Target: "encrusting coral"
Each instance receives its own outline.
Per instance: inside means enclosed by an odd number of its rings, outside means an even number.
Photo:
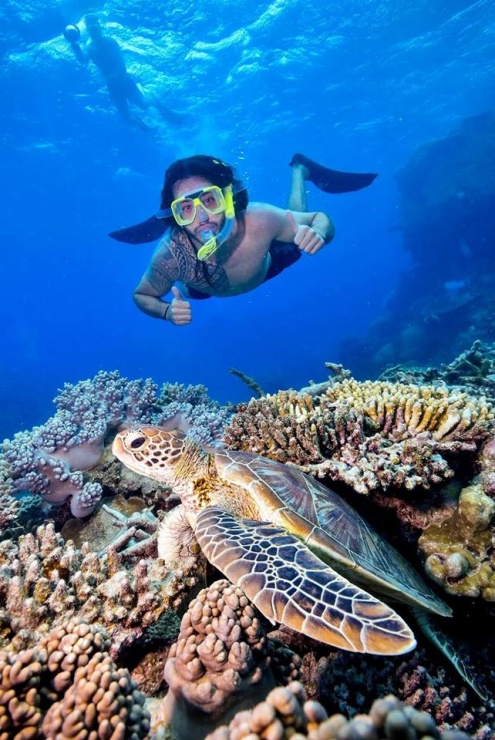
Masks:
[[[167,610],[177,609],[197,582],[197,562],[184,562],[173,572],[160,559],[140,560],[131,564],[111,546],[101,555],[90,551],[87,545],[78,548],[70,541],[65,542],[55,530],[52,523],[38,528],[36,535],[23,535],[17,544],[9,540],[0,542],[0,643],[6,644],[14,635],[23,640],[23,647],[29,647],[51,628],[60,624],[77,614],[90,623],[98,623],[105,627],[112,637],[112,657],[117,656],[123,645],[128,646],[142,637],[147,628],[155,624]]]
[[[289,738],[298,740],[414,740],[438,738],[442,740],[466,740],[469,736],[462,732],[456,731],[439,732],[433,719],[427,714],[403,705],[397,697],[390,695],[374,701],[368,714],[361,714],[349,719],[341,713],[328,717],[326,710],[318,701],[307,700],[305,689],[299,681],[293,681],[286,687],[278,687],[272,690],[265,700],[252,709],[239,712],[228,726],[222,726],[207,736],[207,740],[282,740]]]
[[[79,618],[74,618],[56,628],[29,649],[17,649],[13,643],[5,650],[0,651],[0,740],[24,740],[39,738],[62,740],[66,738],[113,740],[124,738],[135,740],[146,737],[149,730],[149,714],[144,707],[145,697],[137,688],[127,669],[117,667],[108,654],[110,639],[107,633],[99,627],[89,625]]]
[[[166,663],[164,675],[170,689],[160,709],[160,721],[171,724],[173,733],[179,738],[204,738],[207,727],[214,727],[219,720],[223,721],[244,706],[253,706],[276,685],[299,677],[300,658],[277,641],[268,639],[257,612],[241,590],[226,580],[220,580],[200,592],[183,617],[178,641],[173,645]]]
[[[345,379],[327,387],[321,395],[285,391],[240,405],[225,433],[226,445],[233,449],[253,451],[279,461],[297,464],[304,471],[314,475],[344,482],[360,493],[393,487],[426,488],[452,476],[453,472],[444,455],[475,453],[493,425],[494,414],[491,406],[484,397],[472,397],[461,391],[452,392],[443,388]]]
[[[426,527],[418,542],[419,549],[425,560],[425,569],[429,576],[447,592],[472,598],[479,597],[490,602],[495,601],[495,557],[493,551],[493,543],[495,539],[495,501],[484,492],[480,483],[475,483],[461,490],[457,506],[443,521],[433,523]]]

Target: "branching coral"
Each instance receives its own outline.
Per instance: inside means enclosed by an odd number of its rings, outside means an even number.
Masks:
[[[17,650],[13,644],[6,650],[0,652],[0,740],[36,738],[52,738],[56,740],[75,736],[83,740],[94,738],[143,738],[149,730],[149,714],[144,708],[144,698],[126,669],[118,668],[107,653],[110,643],[109,635],[99,627],[89,625],[78,617],[65,622],[31,648]]]
[[[255,610],[241,590],[224,579],[204,589],[192,603],[183,618],[178,641],[172,648],[165,669],[165,678],[170,687],[162,713],[179,737],[204,737],[205,727],[220,719],[233,714],[232,707],[236,710],[243,706],[251,706],[264,697],[275,684],[275,679],[286,682],[298,676],[299,658],[280,644],[269,640]]]
[[[391,740],[415,740],[437,738],[448,740],[465,740],[469,737],[462,732],[439,733],[434,720],[427,714],[403,705],[397,697],[389,695],[374,702],[368,715],[361,714],[349,720],[342,713],[328,717],[326,710],[319,702],[306,699],[306,693],[301,683],[294,681],[286,687],[278,687],[271,691],[267,698],[253,709],[239,712],[228,726],[223,726],[207,736],[207,740],[258,740],[267,739],[280,740],[291,737],[300,740]]]
[[[23,634],[28,647],[51,627],[58,625],[77,613],[90,623],[98,623],[106,627],[112,637],[112,656],[117,655],[123,643],[128,644],[142,636],[144,630],[156,623],[165,611],[179,606],[184,595],[197,582],[194,575],[195,563],[184,563],[183,568],[171,571],[159,560],[141,560],[131,565],[111,546],[102,556],[90,551],[86,544],[80,550],[56,533],[53,526],[49,524],[39,528],[36,535],[21,536],[18,544],[8,540],[0,543],[0,622],[3,641],[11,639],[12,635]]]
[[[94,378],[74,384],[67,383],[55,400],[57,413],[43,425],[28,432],[20,432],[0,446],[0,491],[5,494],[23,491],[40,494],[47,503],[59,504],[71,497],[71,513],[77,517],[85,517],[91,513],[101,497],[102,487],[99,481],[86,479],[82,472],[94,467],[103,455],[105,437],[122,425],[144,421],[161,424],[171,417],[181,414],[189,430],[187,434],[210,445],[220,437],[229,414],[207,396],[204,386],[184,386],[165,384],[157,397],[158,386],[150,380],[128,380],[117,373],[100,371]]]
[[[283,462],[290,462],[315,475],[343,481],[362,493],[393,486],[411,489],[438,483],[453,474],[444,455],[475,452],[493,425],[494,414],[491,406],[484,397],[476,398],[459,391],[452,393],[443,388],[376,382],[358,382],[351,378],[329,385],[319,397],[293,391],[285,391],[240,405],[225,433],[226,445],[234,449],[250,450]]]

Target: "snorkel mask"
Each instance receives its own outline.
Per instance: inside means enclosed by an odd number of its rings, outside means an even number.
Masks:
[[[225,206],[224,210],[225,214],[225,222],[220,232],[216,235],[211,231],[206,231],[203,235],[204,242],[202,246],[198,251],[197,256],[198,260],[203,261],[215,253],[220,246],[228,239],[232,232],[235,221],[235,213],[233,199],[232,186],[230,185],[223,189],[223,195]]]
[[[216,215],[225,212],[225,223],[217,235],[210,229],[201,234],[204,241],[197,254],[198,260],[203,261],[215,253],[220,246],[227,240],[231,233],[235,222],[235,213],[232,184],[222,189],[214,184],[184,195],[174,200],[171,204],[170,209],[166,209],[157,213],[157,218],[166,218],[172,215],[177,224],[182,227],[192,224],[196,217],[198,207],[206,214]]]

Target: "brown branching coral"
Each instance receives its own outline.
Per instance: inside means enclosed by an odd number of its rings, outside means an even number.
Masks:
[[[110,643],[109,635],[99,627],[89,625],[79,618],[75,618],[61,625],[31,648],[18,650],[13,643],[8,650],[0,651],[0,740],[27,740],[31,738],[48,738],[55,740],[72,737],[88,740],[95,737],[112,739],[145,737],[149,729],[149,714],[144,708],[144,698],[126,669],[118,668],[107,653]]]
[[[223,726],[207,736],[207,740],[283,740],[287,738],[302,740],[388,740],[415,740],[435,738],[442,740],[466,740],[469,736],[461,732],[439,733],[434,721],[429,715],[403,705],[397,697],[389,695],[374,702],[368,714],[360,714],[349,720],[342,713],[329,717],[323,706],[317,701],[307,700],[304,688],[299,682],[293,681],[286,687],[279,687],[272,690],[264,702],[259,704],[253,709],[240,712],[234,717],[229,726]]]
[[[322,395],[285,391],[240,405],[225,433],[226,445],[233,449],[249,450],[283,462],[292,462],[313,475],[343,481],[361,493],[393,486],[410,489],[436,484],[453,475],[445,454],[474,453],[493,425],[494,414],[491,406],[484,397],[474,398],[463,392],[451,392],[444,388],[377,382],[359,382],[352,379],[345,379],[326,387]]]
[[[114,656],[124,641],[131,641],[142,635],[146,628],[156,623],[165,611],[179,606],[183,597],[196,582],[192,563],[185,563],[182,570],[171,571],[159,560],[141,560],[134,564],[128,564],[114,548],[110,548],[102,555],[89,551],[87,544],[78,549],[71,541],[65,542],[50,523],[38,528],[36,535],[24,535],[17,544],[9,540],[0,543],[0,627],[2,643],[18,633],[23,634],[27,647],[51,628],[78,614],[90,623],[99,623],[107,628],[113,639],[112,651]]]
[[[170,688],[161,712],[179,738],[204,737],[206,725],[212,727],[219,718],[224,719],[243,706],[251,706],[264,697],[277,681],[285,682],[298,677],[300,658],[277,642],[269,640],[256,612],[242,591],[225,580],[221,580],[202,590],[184,615],[178,640],[171,650],[165,669],[165,678]]]

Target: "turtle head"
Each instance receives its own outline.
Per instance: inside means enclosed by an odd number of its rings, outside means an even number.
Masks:
[[[126,429],[117,434],[112,445],[112,452],[124,465],[137,474],[145,476],[172,487],[177,478],[186,449],[191,444],[182,431],[178,430],[171,431],[155,426],[141,426]]]

